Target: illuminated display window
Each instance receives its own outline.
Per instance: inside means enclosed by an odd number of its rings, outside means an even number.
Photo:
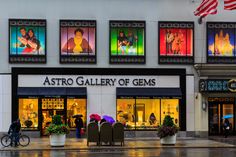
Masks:
[[[207,22],[207,63],[230,63],[235,64],[236,60],[235,43],[235,31],[236,31],[235,27],[235,23],[229,22]]]
[[[179,99],[117,99],[117,120],[125,125],[125,129],[128,130],[135,130],[133,129],[140,130],[156,130],[157,127],[161,124],[167,114],[174,118],[173,119],[176,125],[179,126]]]
[[[235,105],[235,98],[233,97],[208,97],[208,107],[209,115],[208,113],[209,123],[209,131],[210,135],[220,135],[224,134],[224,130],[222,126],[222,124],[224,124],[225,119],[228,119],[230,125],[230,129],[233,133],[235,130],[235,118],[234,120],[235,114],[234,115]]]
[[[91,20],[60,20],[60,62],[63,63],[96,63],[96,21]]]
[[[160,125],[160,99],[136,99],[136,129],[148,129],[146,128],[150,129],[155,128],[159,125]]]
[[[22,128],[24,128],[28,130],[37,130],[38,128],[38,99],[36,98],[28,99],[30,98],[20,98],[19,101],[19,117],[21,121]]]
[[[80,99],[72,98],[68,98],[67,101],[67,123],[70,128],[75,128],[76,126],[74,120],[75,122],[75,118],[72,117],[75,115],[82,115],[82,117],[81,117],[84,123],[84,126],[86,126],[86,116],[87,118],[86,113],[87,113],[86,110],[86,99]]]
[[[173,63],[180,64],[190,64],[194,63],[194,48],[193,44],[194,34],[194,23],[192,22],[159,22],[159,63],[162,64],[175,64]]]
[[[64,99],[62,98],[43,98],[42,101],[42,133],[44,135],[46,135],[46,129],[50,124],[52,121],[52,117],[55,115],[60,115],[63,123],[65,123],[65,112]]]
[[[58,110],[64,109],[64,99],[60,99],[54,98],[56,99],[50,98],[44,98],[46,99],[42,99],[42,109],[60,109]]]
[[[161,122],[163,121],[165,116],[168,115],[170,115],[172,117],[175,124],[175,125],[179,126],[179,99],[161,99]]]
[[[121,63],[126,64],[144,64],[145,62],[145,21],[110,21],[110,63],[113,64]]]
[[[117,120],[123,124],[125,125],[126,129],[131,129],[129,130],[135,129],[135,99],[117,99]]]
[[[12,63],[46,63],[46,20],[34,20],[14,19],[10,19],[9,22],[9,53],[9,62]]]

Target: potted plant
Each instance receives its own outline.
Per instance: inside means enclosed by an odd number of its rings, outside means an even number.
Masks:
[[[173,119],[171,116],[167,115],[164,119],[163,124],[159,126],[157,130],[157,134],[160,138],[161,140],[161,144],[175,144],[176,142],[176,133],[178,132],[179,128],[174,124]]]
[[[69,127],[67,125],[63,124],[62,125],[61,117],[60,115],[57,115],[53,116],[52,122],[49,126],[49,127],[46,128],[46,134],[49,134],[50,136],[50,145],[53,146],[64,146],[65,144],[66,134],[70,133],[69,132]]]

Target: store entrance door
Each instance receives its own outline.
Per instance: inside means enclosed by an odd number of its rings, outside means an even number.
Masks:
[[[209,134],[212,135],[223,135],[224,133],[223,126],[224,120],[227,118],[229,120],[231,127],[231,131],[234,130],[234,103],[215,102],[210,102],[212,103],[209,103]]]
[[[44,98],[46,99],[42,99],[42,115],[41,120],[42,124],[41,128],[41,135],[44,136],[46,135],[46,129],[50,124],[52,121],[52,117],[55,115],[61,115],[63,123],[65,120],[65,115],[64,99],[60,98]]]

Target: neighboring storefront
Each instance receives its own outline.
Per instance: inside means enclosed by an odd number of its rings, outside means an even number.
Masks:
[[[208,129],[209,135],[221,135],[224,133],[223,124],[225,119],[229,119],[230,125],[231,134],[236,134],[236,129],[235,127],[236,123],[235,119],[236,115],[236,98],[235,94],[236,90],[236,80],[232,79],[201,79],[199,83],[199,90],[202,94],[203,98],[202,100],[202,104],[207,104],[208,106]]]
[[[49,125],[52,116],[56,114],[61,115],[64,122],[73,130],[75,126],[73,116],[82,113],[85,127],[88,123],[90,114],[96,113],[102,116],[107,115],[111,116],[116,120],[124,124],[126,130],[131,130],[146,131],[155,130],[162,122],[165,115],[171,115],[174,119],[175,124],[179,126],[182,131],[186,131],[186,73],[185,69],[155,69],[101,68],[12,68],[12,121],[19,117],[22,122],[22,127],[26,130],[34,132],[40,132],[41,136],[45,134],[45,128]]]

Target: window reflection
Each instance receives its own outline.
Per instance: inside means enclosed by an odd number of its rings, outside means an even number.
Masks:
[[[79,114],[83,116],[81,117],[84,123],[84,126],[86,126],[86,99],[80,99],[68,98],[67,101],[67,122],[69,126],[69,127],[74,128],[76,127],[74,122],[75,120],[76,119],[72,117],[75,115],[79,115]]]
[[[130,130],[134,129],[141,130],[149,129],[148,130],[153,129],[154,130],[161,124],[163,120],[166,115],[170,115],[173,119],[175,124],[179,127],[179,99],[117,99],[117,121],[123,123],[126,129]]]
[[[147,128],[149,129],[153,129],[157,128],[157,127],[160,123],[160,99],[136,99],[136,128],[139,129],[143,129]]]
[[[135,107],[135,99],[117,99],[117,120],[123,124],[124,124],[126,129],[134,129],[135,127],[135,117],[134,113]]]
[[[175,125],[179,126],[179,100],[177,99],[161,99],[161,123],[163,122],[164,118],[166,115],[170,115],[173,118]]]
[[[20,98],[19,101],[19,119],[20,117],[22,127],[29,129],[29,130],[38,129],[38,99],[36,98],[32,99],[24,98],[26,99]]]
[[[233,110],[234,107],[233,104],[223,104],[223,117],[227,117],[230,123],[230,129],[232,130],[234,127]]]

